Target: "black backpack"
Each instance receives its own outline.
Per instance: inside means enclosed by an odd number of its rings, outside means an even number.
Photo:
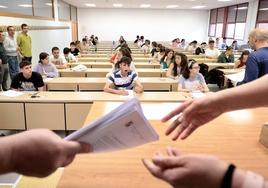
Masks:
[[[224,69],[224,67],[217,67],[209,71],[205,78],[206,82],[206,83],[211,84],[217,84],[219,88],[222,88],[224,86],[224,82],[225,78],[224,77],[224,73],[221,71],[217,69]]]

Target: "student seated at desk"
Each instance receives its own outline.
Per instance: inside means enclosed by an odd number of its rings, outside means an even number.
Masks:
[[[170,65],[170,64],[174,62],[174,51],[171,49],[167,49],[164,56],[162,58],[160,62],[160,67],[163,69],[167,69]]]
[[[152,57],[154,57],[154,55],[159,51],[158,46],[158,45],[154,40],[152,43],[152,47],[151,52],[150,52]]]
[[[104,91],[110,93],[121,95],[127,95],[129,94],[127,90],[132,90],[132,89],[137,93],[142,93],[143,91],[143,87],[140,82],[138,78],[138,76],[135,72],[135,71],[130,70],[131,59],[128,57],[122,57],[122,58],[119,62],[119,70],[117,70],[110,74],[107,79],[108,79],[106,84],[104,87]]]
[[[162,59],[165,54],[166,48],[160,44],[158,45],[159,51],[156,53],[155,54],[153,60],[154,63],[159,64],[160,64],[161,59]]]
[[[217,62],[220,63],[234,63],[234,59],[233,48],[231,47],[227,47],[225,52],[222,52],[218,57],[218,58]]]
[[[175,61],[172,63],[170,65],[167,72],[166,73],[166,77],[168,77],[174,79],[178,79],[181,73],[185,68],[188,64],[187,57],[186,55],[182,53],[176,52],[175,55]]]
[[[235,62],[234,69],[240,68],[241,69],[245,68],[246,67],[246,63],[249,55],[251,53],[247,50],[243,51],[241,55],[237,61]]]
[[[58,71],[55,65],[49,62],[49,54],[48,54],[44,52],[43,52],[39,54],[39,63],[35,66],[33,70],[38,73],[42,75],[43,76],[50,78],[58,77],[59,75]]]
[[[113,64],[112,72],[113,72],[119,69],[119,63],[118,63],[122,58],[122,57],[126,56],[124,57],[129,57],[131,59],[130,70],[131,70],[137,73],[134,63],[132,61],[132,57],[130,52],[127,48],[121,47],[111,59],[111,63]]]
[[[64,48],[63,51],[64,56],[66,61],[69,63],[73,63],[77,62],[77,58],[71,53],[69,48]]]
[[[190,92],[195,91],[208,92],[209,90],[206,84],[205,80],[203,76],[199,71],[200,68],[198,64],[195,60],[191,59],[190,59],[188,63],[188,64],[183,71],[181,76],[179,78],[178,91],[183,91]]]
[[[215,47],[215,42],[214,40],[210,40],[208,46],[208,47],[205,51],[206,58],[211,59],[218,58],[219,54],[220,56],[220,51],[216,48]]]
[[[42,77],[39,73],[35,72],[32,71],[32,66],[31,62],[25,60],[20,63],[20,68],[21,72],[16,75],[13,79],[11,84],[11,88],[16,90],[25,91],[43,91],[44,82],[43,81]]]
[[[150,40],[146,39],[144,44],[141,46],[143,47],[141,47],[144,54],[145,55],[149,54],[150,52]]]
[[[74,55],[75,56],[79,56],[79,54],[80,52],[78,48],[76,48],[76,44],[73,42],[71,42],[70,45],[70,53]]]
[[[207,44],[206,42],[202,42],[199,48],[198,46],[195,51],[195,55],[201,55],[199,54],[204,55],[205,53],[205,51]]]
[[[60,54],[60,51],[58,47],[53,47],[52,50],[52,55],[50,57],[50,62],[54,64],[55,65],[57,69],[63,69],[67,68],[67,62],[64,56]]]

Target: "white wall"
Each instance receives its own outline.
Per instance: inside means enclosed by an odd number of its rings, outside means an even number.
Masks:
[[[19,25],[19,26],[23,23],[25,23],[30,26],[69,26],[70,29],[52,30],[37,30],[29,31],[29,35],[31,36],[32,40],[32,45],[33,59],[32,63],[34,64],[38,63],[39,55],[40,52],[46,52],[50,54],[51,53],[51,49],[53,46],[57,46],[61,49],[62,49],[67,46],[69,46],[69,44],[71,40],[71,24],[68,22],[59,22],[43,20],[30,19],[26,19],[11,17],[6,17],[0,16],[0,25]]]
[[[207,39],[207,32],[209,11],[203,10],[155,10],[133,9],[78,9],[78,18],[79,22],[78,27],[78,31],[80,40],[84,36],[94,34],[98,36],[100,40],[105,41],[119,40],[118,39],[120,35],[125,36],[125,39],[131,41],[135,40],[137,34],[142,35],[151,40],[162,41],[170,41],[175,38],[186,38],[187,41],[196,40],[201,42]]]

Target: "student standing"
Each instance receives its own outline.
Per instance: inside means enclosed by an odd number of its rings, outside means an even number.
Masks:
[[[9,70],[8,71],[7,57],[5,49],[3,45],[4,38],[3,31],[0,30],[0,91],[4,90],[4,91],[8,90],[7,82],[8,78]]]
[[[8,26],[7,29],[8,35],[5,39],[3,44],[6,51],[8,66],[9,66],[9,70],[11,81],[19,72],[19,64],[18,59],[19,49],[17,45],[17,43],[14,36],[15,34],[15,28],[12,26]]]
[[[22,56],[22,60],[27,60],[31,62],[32,58],[32,42],[31,38],[28,34],[28,31],[29,29],[27,24],[22,24],[21,27],[22,31],[17,37],[17,43],[20,50],[20,52]]]

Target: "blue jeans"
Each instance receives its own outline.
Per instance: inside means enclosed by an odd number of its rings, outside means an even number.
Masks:
[[[19,65],[17,56],[7,56],[8,61],[7,59],[7,61],[9,66],[9,70],[11,81],[12,81],[15,76],[19,73]]]
[[[7,64],[1,64],[0,67],[0,90],[1,92],[1,88],[5,91],[9,89],[9,86],[7,85],[8,77],[9,73],[8,66]]]

